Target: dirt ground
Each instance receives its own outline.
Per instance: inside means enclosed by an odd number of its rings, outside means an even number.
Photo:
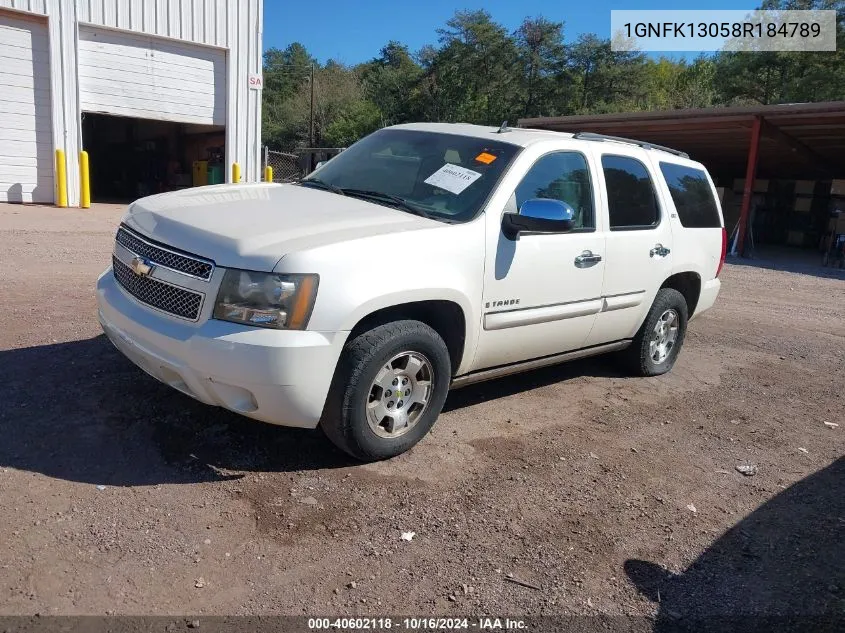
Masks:
[[[87,211],[0,205],[0,548],[0,614],[389,614],[448,615],[635,614],[663,620],[686,615],[845,614],[845,277],[803,274],[730,263],[723,272],[723,293],[715,309],[692,323],[679,363],[668,376],[650,379],[625,378],[608,358],[580,362],[454,391],[432,433],[407,455],[374,465],[353,464],[316,432],[275,428],[200,404],[152,380],[115,351],[98,329],[93,289],[96,277],[107,265],[120,212],[116,207]],[[757,466],[753,477],[736,471],[742,465]]]

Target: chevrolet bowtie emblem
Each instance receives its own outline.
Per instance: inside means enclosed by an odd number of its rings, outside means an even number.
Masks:
[[[134,256],[131,263],[131,268],[134,273],[139,276],[148,276],[152,273],[153,267],[152,263],[148,260],[139,256]]]

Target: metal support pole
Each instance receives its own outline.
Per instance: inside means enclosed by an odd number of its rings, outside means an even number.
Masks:
[[[310,107],[309,130],[309,147],[314,147],[314,71],[314,65],[313,62],[311,66],[310,83]]]
[[[752,128],[744,186],[742,203],[741,208],[736,241],[732,250],[732,254],[736,253],[738,247],[740,255],[744,255],[744,242],[746,233],[748,228],[751,200],[753,193],[754,182],[756,178],[759,143],[763,118],[759,116],[755,116]]]

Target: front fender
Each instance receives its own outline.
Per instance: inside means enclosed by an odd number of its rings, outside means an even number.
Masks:
[[[381,309],[414,302],[434,300],[450,301],[458,305],[464,313],[466,328],[463,359],[459,371],[464,371],[473,359],[480,326],[484,259],[484,223],[477,220],[469,223],[456,225],[440,225],[392,235],[382,235],[342,242],[286,255],[275,268],[277,272],[317,273],[320,277],[317,298],[307,329],[321,331],[350,331],[361,319]]]

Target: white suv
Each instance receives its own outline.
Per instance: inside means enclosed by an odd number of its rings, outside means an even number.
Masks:
[[[453,124],[408,124],[382,129],[357,143],[296,184],[221,185],[152,196],[131,204],[117,233],[112,265],[98,280],[99,321],[116,347],[151,376],[195,398],[269,423],[308,428],[319,426],[343,450],[362,460],[385,459],[409,449],[432,428],[450,388],[576,358],[617,351],[636,375],[649,376],[668,372],[678,356],[689,320],[714,305],[727,241],[714,185],[704,167],[681,152],[615,137]]]

